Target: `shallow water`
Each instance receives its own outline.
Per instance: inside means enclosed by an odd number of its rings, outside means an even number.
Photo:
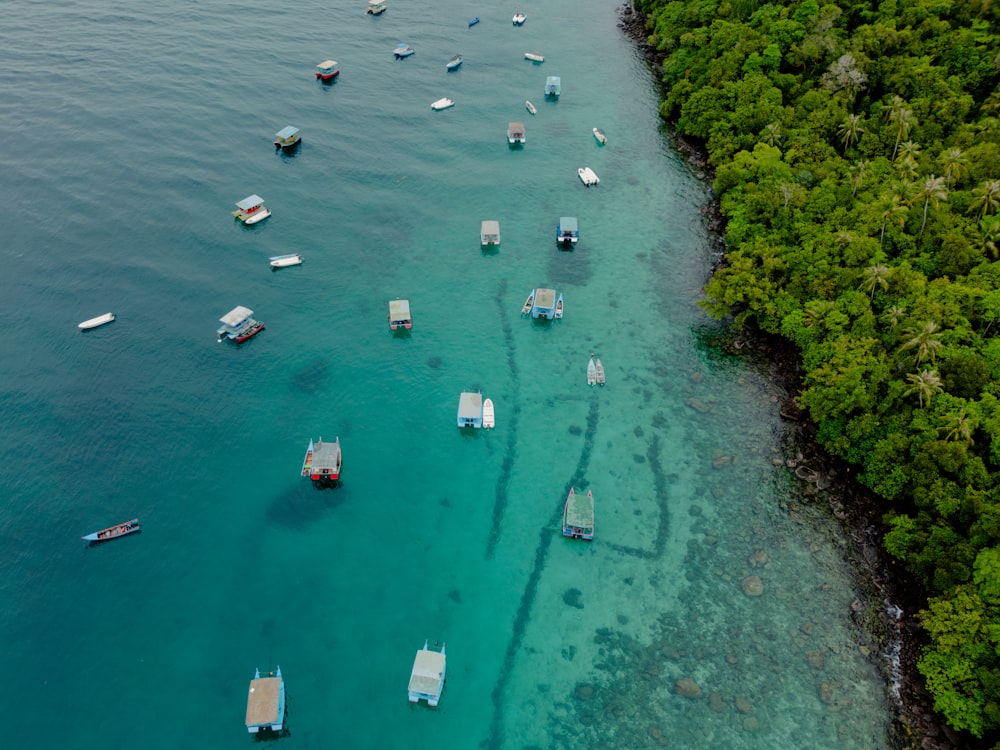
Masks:
[[[35,747],[241,747],[250,741],[241,724],[252,670],[280,664],[288,684],[288,747],[722,747],[883,748],[892,716],[886,680],[867,653],[877,648],[850,616],[858,585],[835,526],[793,498],[792,478],[779,466],[778,391],[745,363],[718,354],[717,329],[696,307],[714,250],[701,216],[709,195],[660,130],[655,79],[605,3],[585,14],[569,0],[519,6],[529,20],[515,29],[507,7],[470,9],[453,0],[427,8],[401,0],[373,19],[360,3],[304,4],[279,18],[268,3],[192,8],[169,0],[149,7],[21,4],[6,11],[10,40],[0,51],[0,118],[8,220],[4,234],[6,344],[0,351],[2,534],[0,638],[7,674],[0,697],[18,721],[6,731],[11,743]],[[407,704],[405,688],[413,653],[427,639],[448,642],[448,686],[437,710]],[[319,492],[297,476],[305,444],[318,436],[342,439],[343,486]],[[595,492],[598,538],[591,544],[561,538],[558,520],[568,487]],[[238,304],[251,306],[268,330],[241,348],[215,342],[216,319]],[[458,394],[479,389],[496,403],[497,429],[487,432],[455,429]],[[556,323],[520,318],[521,302],[538,285],[564,292],[567,315]],[[78,536],[136,516],[143,534],[88,550]],[[231,204],[256,191],[275,215],[250,229],[230,218]],[[388,331],[386,301],[409,297],[416,324],[408,336]],[[572,253],[555,248],[555,224],[562,215],[579,216],[581,240]],[[272,134],[288,123],[302,128],[303,146],[292,155],[273,153]],[[477,244],[481,219],[501,221],[502,249],[484,254]],[[331,56],[344,72],[328,87],[313,80],[313,66]],[[510,151],[503,135],[512,119],[526,123],[527,146]],[[590,352],[605,361],[607,387],[585,385]],[[117,322],[81,335],[75,323],[111,309]],[[272,273],[267,257],[301,252],[304,265]],[[541,96],[546,75],[563,77],[559,101]],[[603,180],[587,190],[575,175],[586,164]],[[390,51],[401,41],[415,46],[415,56],[395,62]],[[680,697],[675,682],[694,680],[701,697]],[[764,593],[748,597],[742,585],[755,574]],[[433,113],[428,105],[444,95],[457,106]],[[443,65],[459,52],[463,68],[448,75]],[[522,59],[527,50],[546,54],[541,66]],[[597,146],[593,126],[604,128],[610,142]]]

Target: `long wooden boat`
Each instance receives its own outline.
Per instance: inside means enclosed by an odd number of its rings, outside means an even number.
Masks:
[[[524,54],[525,59],[535,62],[540,63],[544,62],[544,56],[541,54],[528,52]]]
[[[114,321],[116,317],[114,313],[110,312],[104,314],[84,321],[78,324],[78,328],[81,330],[89,330],[106,324]]]
[[[597,383],[603,386],[605,383],[605,373],[603,365],[600,358],[598,356],[595,363],[596,375]]]
[[[522,308],[521,313],[522,315],[526,315],[530,313],[532,309],[534,301],[535,292],[533,290],[526,300]]]
[[[588,363],[587,372],[587,379],[588,385],[593,386],[597,383],[597,369],[593,354],[592,354]]]
[[[525,100],[525,105],[528,112],[532,115],[537,115],[537,109],[533,103],[529,100]]]
[[[140,524],[136,518],[131,520],[81,537],[82,540],[92,543],[98,543],[114,539],[140,531]]]

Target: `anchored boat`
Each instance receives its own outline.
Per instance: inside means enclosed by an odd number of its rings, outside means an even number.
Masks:
[[[554,289],[537,288],[529,296],[522,310],[522,314],[530,314],[532,318],[554,319],[562,316],[561,296]]]
[[[574,217],[561,217],[557,225],[557,242],[561,245],[567,245],[574,246],[578,241],[579,237],[578,226],[578,220]]]
[[[455,70],[461,66],[463,62],[464,57],[460,54],[453,57],[446,65],[446,69],[449,71]]]
[[[255,672],[255,676],[250,682],[245,723],[249,733],[256,734],[262,731],[282,733],[285,711],[285,688],[280,667],[262,677],[259,668]]]
[[[515,12],[512,19],[513,26],[519,26],[523,25],[526,20],[526,15],[520,12]]]
[[[590,541],[594,539],[594,503],[592,492],[588,491],[586,496],[578,495],[572,487],[568,494],[564,507],[562,534],[570,538],[578,538]]]
[[[431,104],[431,108],[436,111],[443,110],[454,106],[455,102],[449,98],[445,97],[435,101]]]
[[[535,62],[540,63],[544,62],[544,56],[540,54],[536,53],[529,53],[524,54],[525,59]]]
[[[284,254],[286,255],[271,256],[269,259],[270,266],[274,269],[292,266],[299,265],[303,262],[302,256],[298,254]]]
[[[597,369],[593,353],[592,353],[589,360],[587,370],[587,379],[588,385],[593,386],[597,383]]]
[[[425,699],[430,707],[437,706],[444,686],[446,675],[446,661],[445,644],[442,644],[440,651],[429,650],[427,640],[422,649],[417,651],[412,669],[408,687],[408,700],[415,703]]]
[[[116,318],[115,313],[109,312],[104,314],[84,321],[78,324],[78,328],[81,330],[89,330],[106,324],[114,321]]]
[[[391,330],[396,330],[400,328],[408,329],[412,329],[412,318],[409,301],[398,298],[389,302],[389,321]]]
[[[495,416],[494,405],[491,399],[488,398],[483,401],[483,427],[487,429],[492,429],[495,425]]]
[[[522,145],[526,143],[525,130],[523,123],[517,122],[510,122],[507,129],[507,136],[508,144],[513,145]]]
[[[238,306],[232,310],[220,319],[221,326],[217,330],[218,339],[220,342],[225,338],[233,340],[237,343],[243,343],[265,329],[264,324],[254,319],[252,310],[243,306]]]
[[[604,386],[605,382],[605,374],[604,367],[599,357],[597,357],[595,361],[596,379],[597,384]]]
[[[549,76],[546,80],[544,91],[545,97],[559,97],[561,93],[561,78],[557,76]]]
[[[481,222],[481,246],[497,248],[501,243],[499,222],[495,220],[485,220]]]
[[[594,171],[589,167],[583,167],[578,169],[578,175],[583,184],[589,187],[590,186],[599,184],[600,180]]]
[[[381,0],[368,0],[368,4],[366,10],[366,14],[379,15],[386,11],[386,4]]]
[[[481,392],[461,392],[457,416],[457,425],[459,428],[466,427],[473,427],[479,430],[483,425],[483,412],[484,406]]]
[[[275,134],[274,144],[276,149],[291,150],[300,144],[301,138],[299,129],[292,126],[287,126]]]
[[[342,455],[338,436],[333,443],[325,442],[321,438],[315,443],[310,440],[301,470],[301,476],[310,478],[314,481],[328,480],[334,482],[339,480],[342,466]]]
[[[537,109],[530,100],[525,100],[525,105],[528,112],[532,115],[537,115]]]
[[[84,536],[80,538],[93,544],[108,541],[141,531],[138,519],[131,520]]]
[[[562,319],[564,306],[563,300],[563,296],[560,292],[556,302],[554,315],[554,319]]]
[[[607,137],[603,130],[595,127],[592,131],[596,140],[602,145],[607,144]]]
[[[521,313],[523,315],[527,315],[531,312],[533,305],[535,293],[534,290],[527,298],[522,308]]]
[[[410,45],[400,44],[394,49],[394,56],[397,60],[411,56],[416,52]]]
[[[238,207],[233,213],[235,217],[246,225],[253,225],[269,217],[272,213],[263,205],[265,200],[258,195],[254,194],[234,204]]]
[[[329,82],[335,79],[340,74],[340,70],[337,66],[337,62],[332,60],[326,60],[317,65],[315,77],[324,82]]]

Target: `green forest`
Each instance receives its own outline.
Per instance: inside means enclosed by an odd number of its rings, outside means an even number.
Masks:
[[[930,640],[917,665],[939,710],[953,728],[984,738],[1000,727],[1000,126],[1000,6],[988,0],[894,0],[821,4],[814,0],[635,0],[662,68],[664,91],[661,112],[680,135],[704,144],[725,226],[726,258],[706,287],[705,309],[713,315],[793,341],[801,356],[803,376],[798,402],[814,422],[823,448],[852,464],[860,481],[880,497],[886,510],[884,546],[923,584],[928,598],[920,618]]]

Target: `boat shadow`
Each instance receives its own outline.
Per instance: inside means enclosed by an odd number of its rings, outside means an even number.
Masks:
[[[295,530],[305,530],[346,503],[349,497],[343,490],[342,480],[331,482],[310,482],[310,486],[306,486],[305,482],[297,486],[292,486],[272,498],[265,511],[265,517],[271,523]],[[334,492],[324,491],[330,489],[337,489],[341,491]]]
[[[398,328],[391,332],[393,339],[400,339],[409,340],[412,336],[412,332],[410,329],[402,328]]]

